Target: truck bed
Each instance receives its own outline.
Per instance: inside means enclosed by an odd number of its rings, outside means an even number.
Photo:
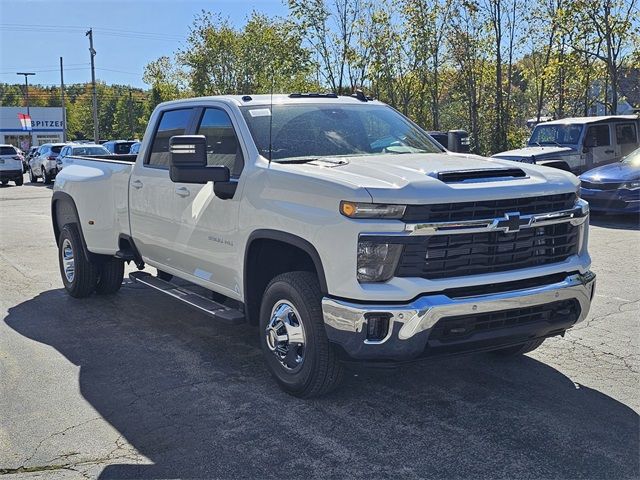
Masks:
[[[89,198],[100,199],[94,202],[75,202],[82,230],[88,247],[93,253],[114,255],[118,248],[120,234],[130,235],[128,198],[129,178],[136,155],[107,155],[96,157],[72,156],[65,158],[63,169],[58,173],[54,187],[54,195],[59,192],[69,195],[75,199]]]

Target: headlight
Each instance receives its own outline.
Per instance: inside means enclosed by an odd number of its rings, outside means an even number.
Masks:
[[[383,282],[392,278],[394,273],[402,251],[402,244],[379,243],[365,240],[361,240],[358,244],[357,261],[357,277],[359,282]]]
[[[383,204],[361,203],[342,201],[340,204],[340,213],[349,218],[363,218],[374,219],[378,218],[395,219],[400,219],[404,214],[406,207],[405,205],[389,205]]]
[[[640,181],[633,181],[631,182],[625,183],[620,186],[621,189],[635,190],[640,188]]]

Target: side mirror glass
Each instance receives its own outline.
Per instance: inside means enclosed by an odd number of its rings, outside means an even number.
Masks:
[[[180,183],[192,183],[203,184],[209,181],[218,182],[224,182],[229,181],[230,175],[229,167],[223,166],[207,166],[206,143],[206,137],[202,135],[180,135],[171,137],[169,141],[170,163],[170,177],[173,182]]]

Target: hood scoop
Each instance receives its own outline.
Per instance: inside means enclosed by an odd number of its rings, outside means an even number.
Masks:
[[[526,172],[518,168],[499,168],[497,169],[480,169],[464,170],[441,172],[434,172],[429,175],[445,183],[459,183],[486,182],[500,180],[510,180],[516,178],[527,178]]]

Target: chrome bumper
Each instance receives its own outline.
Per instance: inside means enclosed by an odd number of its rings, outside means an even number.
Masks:
[[[580,312],[574,324],[584,320],[589,311],[595,285],[595,274],[590,271],[584,274],[574,274],[566,277],[563,281],[538,287],[479,296],[459,298],[451,298],[443,294],[425,295],[410,303],[401,305],[389,304],[361,304],[324,297],[322,301],[322,308],[329,339],[342,345],[350,356],[360,357],[365,352],[364,357],[375,356],[376,346],[380,352],[391,353],[393,358],[416,354],[415,349],[424,349],[429,331],[441,318],[465,315],[469,315],[541,305],[557,301],[576,299],[580,306]],[[389,314],[389,327],[387,337],[378,341],[366,340],[367,318],[370,314]],[[406,353],[403,346],[406,341]],[[416,342],[417,337],[423,338]]]

